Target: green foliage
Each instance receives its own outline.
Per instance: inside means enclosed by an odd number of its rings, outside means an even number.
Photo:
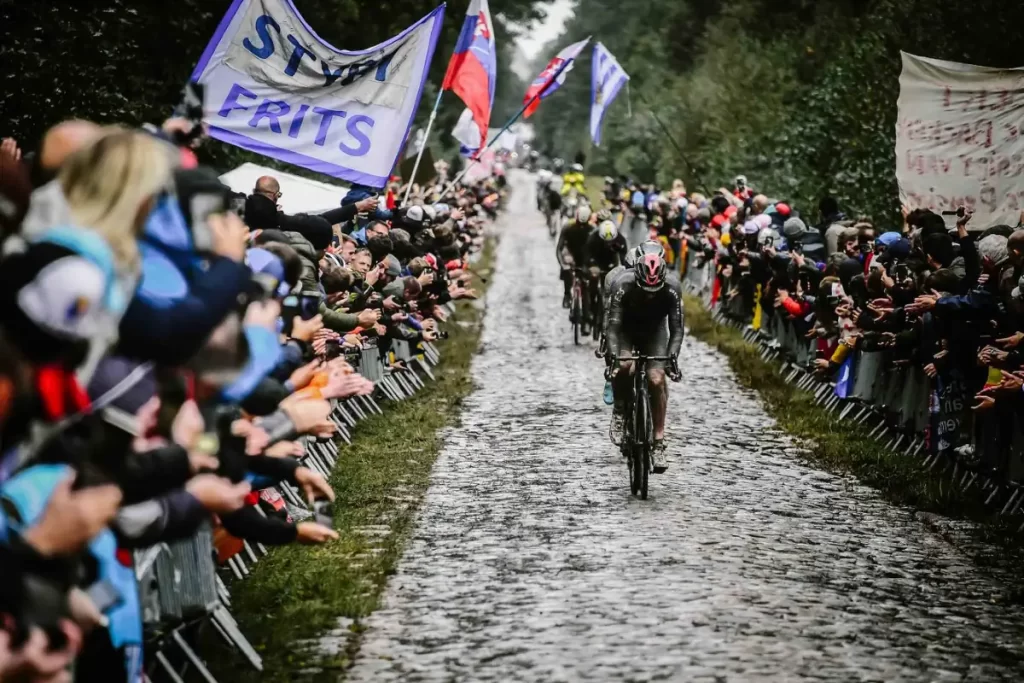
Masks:
[[[632,118],[623,93],[606,116],[601,149],[588,148],[590,54],[586,51],[562,90],[533,116],[539,147],[566,158],[588,149],[588,171],[598,175],[628,174],[641,180],[667,183],[674,177],[683,177],[692,190],[705,182],[712,190],[741,172],[771,195],[790,199],[813,216],[819,196],[834,193],[849,214],[868,214],[883,222],[897,219],[894,147],[900,52],[999,67],[1019,66],[1023,60],[1015,48],[1024,16],[1024,6],[992,0],[770,0],[620,0],[579,0],[574,18],[554,43],[560,46],[591,33],[615,54],[631,77]],[[651,116],[651,111],[666,124],[686,158],[685,163]],[[546,60],[554,45],[542,54]]]
[[[139,0],[16,2],[0,2],[0,89],[0,136],[15,136],[26,150],[32,150],[46,129],[59,121],[76,117],[107,123],[137,124],[163,121],[178,100],[180,91],[232,0],[179,0],[173,3],[143,2]],[[354,0],[294,0],[299,12],[324,40],[343,49],[363,49],[391,37],[435,8],[441,0],[386,0],[376,3],[361,3]],[[500,55],[494,120],[512,115],[524,87],[510,69],[514,38],[509,25],[520,25],[540,16],[532,0],[507,0],[493,10]],[[462,24],[469,0],[452,0],[447,3],[446,17],[416,121],[425,124]],[[451,148],[449,133],[464,107],[454,96],[446,96],[431,139]],[[266,164],[268,160],[213,142],[204,153],[208,162],[225,168],[252,159]],[[435,159],[443,155],[435,148]]]

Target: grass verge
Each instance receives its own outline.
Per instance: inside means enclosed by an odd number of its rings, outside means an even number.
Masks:
[[[351,446],[342,446],[331,480],[337,498],[333,514],[340,540],[319,547],[289,546],[277,548],[257,564],[248,578],[232,585],[232,610],[242,630],[264,658],[264,672],[258,675],[234,652],[225,648],[204,652],[218,679],[225,683],[258,679],[266,683],[300,680],[336,681],[350,663],[359,645],[360,621],[377,607],[385,584],[399,559],[441,445],[439,430],[455,421],[461,401],[471,391],[470,363],[479,343],[483,309],[462,302],[448,329],[451,337],[441,344],[442,360],[435,372],[437,379],[413,398],[396,404],[387,402],[383,415],[373,417],[357,425]],[[491,276],[494,246],[491,241],[474,270],[488,280]],[[478,280],[475,284],[482,297],[487,285]],[[321,647],[302,640],[320,637]]]
[[[691,334],[719,350],[728,358],[731,368],[742,385],[758,391],[768,412],[785,431],[804,440],[807,446],[806,458],[827,470],[852,474],[862,482],[877,489],[891,502],[930,512],[989,523],[981,532],[987,540],[999,540],[1015,546],[1020,541],[1011,537],[1009,525],[982,504],[974,492],[966,493],[951,485],[948,478],[922,469],[920,459],[886,449],[869,435],[869,430],[848,420],[844,420],[814,404],[813,395],[786,382],[777,362],[767,362],[761,358],[759,348],[745,341],[738,329],[716,323],[709,312],[695,296],[685,295],[684,302],[687,325]]]

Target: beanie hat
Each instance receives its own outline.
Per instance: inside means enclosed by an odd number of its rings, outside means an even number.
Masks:
[[[387,273],[389,277],[396,278],[401,276],[402,268],[400,261],[393,254],[389,254],[383,259],[387,266]]]
[[[270,198],[254,193],[247,198],[244,210],[246,224],[253,230],[267,230],[279,228],[279,218],[276,204]]]
[[[803,220],[798,217],[793,217],[786,220],[783,226],[783,231],[786,236],[791,239],[798,239],[807,232],[807,227]]]

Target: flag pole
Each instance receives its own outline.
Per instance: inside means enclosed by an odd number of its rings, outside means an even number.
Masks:
[[[510,118],[492,139],[470,159],[470,161],[462,171],[452,180],[439,197],[439,200],[445,197],[454,187],[479,160],[480,156],[496,142],[523,114],[530,105],[540,97],[540,93],[544,90],[539,90],[531,99],[527,101],[519,111],[514,116]]]
[[[444,190],[438,199],[443,199],[465,175],[479,159],[483,152],[490,148],[525,112],[534,102],[538,100],[541,96],[575,60],[575,57],[563,64],[551,77],[530,99],[526,101],[518,112],[508,120],[495,136],[481,149],[472,157],[470,162],[449,184]]]
[[[439,107],[444,93],[443,87],[439,92],[429,118],[423,138],[423,143],[418,152],[402,202],[403,205],[407,203],[418,171],[423,154],[427,146],[430,132],[436,118]]]
[[[681,159],[690,169],[699,186],[703,188],[706,194],[710,196],[712,194],[696,170],[683,153],[681,148],[664,124],[647,101],[642,95],[638,95],[638,99],[647,107],[648,111],[661,128],[664,134],[672,144]]]

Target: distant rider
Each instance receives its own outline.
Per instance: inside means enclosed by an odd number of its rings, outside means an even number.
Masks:
[[[572,268],[585,268],[586,244],[595,227],[590,223],[593,216],[590,207],[584,204],[577,209],[575,217],[567,222],[560,231],[556,245],[556,255],[559,265],[564,288],[563,308],[569,309],[571,302]],[[582,334],[589,334],[590,306],[586,279],[581,284],[584,288]]]
[[[561,191],[562,197],[573,191],[580,195],[586,195],[585,178],[582,165],[578,163],[571,164],[570,170],[563,176],[563,185]]]

